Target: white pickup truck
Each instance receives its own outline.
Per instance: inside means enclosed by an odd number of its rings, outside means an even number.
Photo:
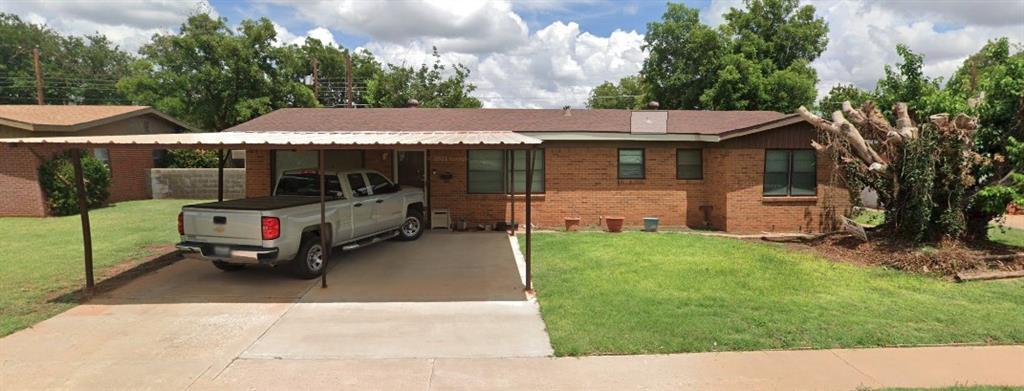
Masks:
[[[273,196],[241,199],[184,206],[178,217],[178,230],[182,240],[176,247],[189,257],[210,260],[217,267],[226,271],[242,269],[246,264],[265,264],[274,265],[287,262],[298,277],[307,279],[319,276],[324,266],[320,235],[319,177],[316,169],[287,171],[277,180]],[[340,246],[346,250],[393,238],[408,241],[418,239],[424,228],[424,192],[417,188],[401,188],[376,171],[368,170],[325,173],[326,222],[329,229],[328,240],[332,247]]]

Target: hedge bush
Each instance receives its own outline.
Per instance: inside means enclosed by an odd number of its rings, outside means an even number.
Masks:
[[[218,167],[218,155],[216,150],[182,150],[167,150],[162,162],[163,166],[169,168],[214,168]]]
[[[48,207],[52,214],[60,216],[70,215],[79,213],[78,202],[74,171],[69,154],[59,155],[39,167],[39,177],[40,183],[46,194]],[[110,195],[111,177],[110,170],[103,162],[88,154],[82,153],[81,161],[85,178],[85,182],[87,205],[91,209],[105,205]]]

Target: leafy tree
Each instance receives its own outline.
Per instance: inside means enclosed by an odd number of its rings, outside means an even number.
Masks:
[[[215,19],[207,14],[198,14],[190,17],[181,27],[179,34],[155,35],[153,41],[140,49],[142,59],[133,64],[131,75],[118,82],[118,87],[136,102],[153,106],[205,130],[221,130],[282,107],[317,105],[311,90],[279,64],[287,62],[288,49],[273,46],[276,34],[271,22],[265,18],[256,21],[244,20],[237,29],[230,29],[223,18]]]
[[[34,25],[23,21],[15,15],[0,13],[0,103],[19,104],[36,104],[35,76],[31,49],[39,48],[41,65],[44,82],[44,98],[47,103],[64,104],[106,104],[123,103],[126,98],[114,88],[114,83],[128,72],[131,57],[102,35],[86,35],[81,37],[63,36],[44,26]]]
[[[417,68],[391,64],[377,74],[368,84],[366,100],[372,107],[406,107],[409,99],[416,99],[422,107],[448,107],[477,108],[482,106],[480,101],[470,95],[476,87],[467,81],[470,73],[469,69],[460,64],[453,65],[450,70],[442,63],[435,47],[433,55],[436,61],[430,66],[424,64]]]
[[[809,64],[820,55],[826,46],[828,29],[824,19],[814,17],[814,6],[800,6],[799,0],[746,0],[744,9],[733,8],[724,15],[726,22],[716,30],[701,23],[697,10],[681,4],[670,4],[661,21],[649,23],[644,47],[650,53],[642,68],[643,80],[649,87],[651,97],[671,109],[760,110],[791,111],[799,106],[811,104],[816,97],[817,74]]]
[[[639,76],[628,76],[619,80],[618,84],[607,81],[597,86],[592,90],[587,102],[587,107],[593,109],[644,109],[646,105],[644,86]]]
[[[721,32],[701,23],[698,10],[678,3],[669,3],[661,21],[648,23],[643,49],[649,51],[649,56],[644,62],[641,73],[644,81],[650,90],[651,97],[665,109],[697,109],[704,108],[700,101],[700,97],[714,82],[713,76],[720,67],[721,58],[730,52],[729,42]]]
[[[866,102],[875,100],[874,95],[870,92],[859,88],[851,84],[837,84],[830,89],[829,93],[818,102],[818,113],[823,116],[831,116],[831,113],[841,109],[843,102],[848,101],[855,107],[860,107]]]
[[[218,156],[217,151],[212,150],[192,149],[168,149],[161,162],[161,165],[168,168],[214,168],[218,167]]]

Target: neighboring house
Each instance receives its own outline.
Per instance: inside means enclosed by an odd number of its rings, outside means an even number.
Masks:
[[[313,109],[282,109],[234,127],[226,131],[312,131],[335,132],[382,131],[513,131],[544,140],[538,149],[534,184],[533,221],[541,228],[561,228],[565,217],[580,217],[584,225],[600,225],[604,216],[625,216],[627,226],[640,226],[644,217],[659,217],[663,226],[722,230],[739,233],[828,231],[849,208],[849,193],[833,178],[831,161],[810,146],[817,136],[815,129],[796,115],[761,111],[665,111],[522,109]],[[328,150],[325,157],[328,169],[373,168],[387,174],[401,184],[426,188],[430,209],[449,209],[452,221],[466,220],[471,226],[512,220],[510,186],[514,186],[515,220],[524,221],[525,153],[467,146],[463,148]],[[269,195],[276,178],[286,170],[317,167],[317,151],[251,150],[247,152],[246,192],[249,197]]]
[[[185,131],[189,126],[167,115],[145,106],[77,106],[55,105],[0,105],[0,138],[19,138],[36,137],[170,133]],[[0,145],[0,206],[0,216],[47,216],[45,195],[38,181],[38,169],[41,164],[63,151],[61,147]],[[121,148],[117,149],[96,148],[89,150],[94,156],[108,164],[112,172],[111,202],[149,198],[148,171],[160,157],[161,152],[147,149]]]

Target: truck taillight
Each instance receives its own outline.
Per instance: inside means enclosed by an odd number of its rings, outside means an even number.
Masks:
[[[275,217],[262,217],[262,240],[272,240],[276,239],[280,237],[280,222],[279,218]]]
[[[180,212],[177,217],[177,228],[179,235],[184,235],[184,225],[183,212]]]

